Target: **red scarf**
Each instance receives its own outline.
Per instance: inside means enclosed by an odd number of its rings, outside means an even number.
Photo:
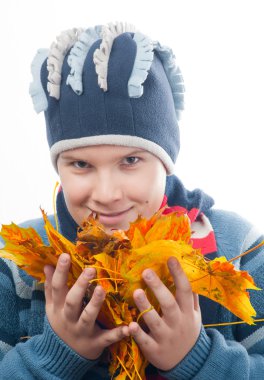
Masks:
[[[174,212],[176,212],[181,215],[184,214],[188,215],[191,225],[192,233],[192,237],[191,239],[193,248],[197,249],[201,249],[201,252],[203,255],[218,251],[216,243],[215,236],[212,226],[209,220],[199,209],[195,208],[188,210],[181,206],[173,206],[165,209],[163,214],[168,214]],[[164,207],[167,203],[167,196],[165,195],[162,203],[160,208]]]

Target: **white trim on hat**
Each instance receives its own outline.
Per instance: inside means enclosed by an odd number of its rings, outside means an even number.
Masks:
[[[100,145],[116,145],[132,147],[137,147],[148,151],[159,158],[163,163],[167,171],[167,174],[170,175],[174,173],[174,163],[166,151],[162,147],[155,143],[149,140],[140,137],[127,135],[113,135],[109,135],[91,136],[74,139],[63,140],[59,141],[52,146],[50,150],[51,157],[52,163],[57,172],[57,160],[58,156],[61,152],[73,149],[87,146]]]

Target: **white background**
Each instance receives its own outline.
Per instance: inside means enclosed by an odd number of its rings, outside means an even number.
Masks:
[[[40,216],[39,206],[52,213],[52,192],[57,177],[51,164],[46,140],[43,114],[35,114],[28,92],[28,87],[31,80],[30,63],[38,47],[48,47],[61,31],[73,27],[87,27],[112,21],[125,21],[135,24],[137,29],[164,44],[172,47],[183,72],[186,88],[186,108],[181,125],[182,147],[175,171],[190,190],[198,186],[215,198],[216,207],[235,211],[250,220],[263,230],[264,203],[263,158],[264,96],[264,25],[263,0],[249,0],[180,0],[146,1],[107,0],[95,1],[67,0],[23,1],[7,0],[1,2],[0,9],[1,54],[0,65],[0,110],[1,114],[0,133],[0,161],[1,169],[0,192],[0,223],[20,222],[27,219]]]

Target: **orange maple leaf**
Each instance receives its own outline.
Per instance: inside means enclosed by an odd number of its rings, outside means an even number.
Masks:
[[[139,312],[135,306],[133,299],[133,291],[138,288],[144,289],[156,310],[160,312],[159,304],[153,295],[147,288],[141,277],[142,271],[146,268],[151,268],[156,272],[167,287],[174,293],[175,289],[172,278],[167,267],[167,259],[172,256],[178,259],[191,284],[193,291],[210,298],[224,306],[244,321],[250,324],[254,323],[253,317],[257,314],[250,302],[247,289],[257,289],[253,279],[247,272],[237,270],[232,263],[227,261],[225,257],[220,257],[210,261],[203,256],[200,251],[192,247],[190,222],[188,216],[174,212],[164,216],[161,210],[148,220],[140,216],[135,222],[131,223],[128,231],[115,231],[111,234],[107,233],[99,222],[91,217],[84,221],[77,233],[77,240],[75,245],[54,229],[43,210],[44,225],[50,245],[45,247],[40,237],[32,228],[24,229],[13,224],[9,226],[3,225],[0,235],[5,241],[5,247],[0,250],[0,256],[12,260],[29,274],[40,281],[44,281],[43,269],[46,264],[56,265],[59,255],[63,252],[69,252],[72,262],[67,285],[72,286],[84,268],[89,266],[97,269],[97,278],[91,282],[101,283],[106,292],[106,298],[97,320],[106,327],[111,328],[135,321],[139,318]],[[129,337],[113,345],[109,349],[111,356],[109,371],[118,380],[133,379],[145,379],[145,369],[148,363],[144,358],[132,337]],[[140,318],[139,323],[143,324]]]

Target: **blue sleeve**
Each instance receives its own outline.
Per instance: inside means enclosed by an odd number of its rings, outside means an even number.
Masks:
[[[194,347],[176,367],[170,371],[161,373],[166,379],[175,380],[188,380],[192,379],[199,380],[211,379],[224,380],[258,380],[263,377],[264,369],[264,343],[262,339],[262,348],[260,348],[254,353],[249,354],[246,348],[239,342],[226,340],[220,332],[215,329],[206,330],[202,328],[200,335]]]
[[[88,370],[93,367],[96,361],[90,361],[80,356],[61,340],[53,331],[45,317],[43,332],[30,338],[22,344],[20,338],[25,335],[26,329],[25,324],[30,321],[24,316],[31,312],[30,306],[30,286],[19,275],[19,270],[13,263],[0,259],[0,363],[0,368],[1,380],[11,380],[56,379],[81,379]]]
[[[25,380],[42,379],[56,380],[63,379],[81,379],[85,374],[95,363],[81,357],[68,346],[55,334],[46,319],[44,326],[43,334],[34,336],[24,343],[18,343],[3,356],[0,366],[1,379],[5,380],[16,380],[21,379]]]

